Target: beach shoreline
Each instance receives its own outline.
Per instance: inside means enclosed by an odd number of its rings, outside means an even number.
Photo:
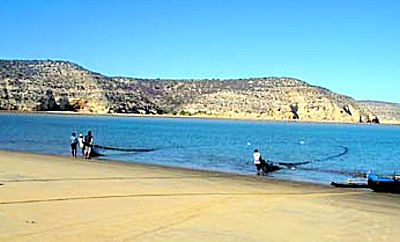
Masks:
[[[2,223],[0,227],[0,241],[199,241],[230,241],[234,240],[247,241],[348,241],[365,240],[396,241],[400,233],[400,195],[379,193],[366,190],[341,189],[320,185],[222,173],[115,161],[73,159],[69,157],[0,150],[0,216]]]
[[[160,114],[144,114],[122,113],[98,113],[86,112],[64,111],[20,111],[4,110],[0,110],[0,114],[2,113],[21,114],[44,115],[55,115],[88,116],[113,117],[126,117],[149,118],[169,118],[174,119],[178,118],[187,119],[194,119],[217,120],[242,121],[257,122],[266,122],[289,123],[314,124],[337,124],[360,125],[390,125],[388,126],[396,125],[394,126],[400,125],[400,120],[399,122],[395,121],[386,122],[384,121],[378,124],[365,123],[353,122],[343,122],[324,120],[326,121],[318,120],[319,121],[308,120],[304,121],[300,120],[282,120],[274,119],[252,118],[240,118],[216,116],[204,115],[194,115],[190,116],[184,115]]]
[[[143,163],[132,161],[115,160],[106,158],[104,159],[93,158],[87,159],[83,159],[81,156],[75,159],[68,155],[47,154],[38,152],[11,150],[0,149],[0,154],[3,152],[12,154],[13,153],[17,154],[34,155],[42,156],[50,158],[63,158],[70,159],[78,161],[87,162],[98,164],[103,164],[107,163],[112,164],[123,167],[137,167],[146,168],[167,170],[181,172],[187,172],[192,173],[203,174],[211,176],[221,176],[229,177],[247,180],[245,179],[254,180],[254,179],[258,182],[267,182],[287,184],[294,185],[300,185],[320,187],[332,187],[326,183],[320,183],[312,181],[305,181],[286,179],[269,175],[265,175],[257,176],[256,170],[254,170],[254,174],[243,173],[224,171],[213,170],[197,168],[175,166],[173,165],[156,164],[148,163]]]

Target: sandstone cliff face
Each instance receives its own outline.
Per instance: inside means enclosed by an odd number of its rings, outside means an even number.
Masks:
[[[60,61],[16,61],[0,60],[0,109],[5,110],[33,111],[40,110],[73,110],[82,112],[103,113],[172,114],[235,118],[245,118],[273,120],[286,120],[351,122],[368,121],[367,117],[374,117],[379,111],[364,103],[360,103],[349,97],[335,93],[323,88],[312,86],[302,81],[291,78],[276,77],[228,80],[148,80],[120,77],[109,77],[96,73],[91,72],[73,63]]]
[[[339,99],[335,100],[329,92],[301,83],[297,83],[293,85],[266,87],[262,87],[263,83],[268,83],[268,80],[258,80],[255,86],[242,90],[225,90],[215,93],[200,95],[191,102],[180,107],[183,111],[194,113],[199,112],[206,115],[225,117],[242,118],[256,118],[272,120],[290,120],[315,121],[359,122],[361,114],[370,112],[368,110],[360,109],[355,101],[349,98],[343,96]],[[284,78],[274,79],[274,81],[279,80],[282,82],[287,83],[294,80]]]
[[[46,96],[50,90],[56,101],[58,102],[66,97],[71,105],[76,108],[93,112],[107,112],[107,100],[104,96],[104,91],[99,86],[96,80],[96,75],[77,66],[68,62],[48,61],[0,61],[0,109],[9,110],[36,111],[34,110],[50,110],[46,108],[44,109],[40,108],[47,105],[42,104],[40,100],[46,100]]]
[[[360,105],[361,105],[370,110],[379,117],[380,120],[384,123],[391,123],[400,124],[400,104],[383,102],[373,101],[359,101]]]

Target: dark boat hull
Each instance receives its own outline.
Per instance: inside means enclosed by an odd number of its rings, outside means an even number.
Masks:
[[[336,187],[343,188],[369,188],[369,185],[368,184],[360,183],[341,183],[331,182],[331,185]]]
[[[374,174],[369,174],[368,177],[368,187],[377,192],[385,192],[396,193],[400,193],[400,182],[398,178],[399,177],[391,176],[378,176]]]

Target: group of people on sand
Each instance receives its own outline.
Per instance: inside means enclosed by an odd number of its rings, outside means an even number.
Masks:
[[[82,133],[79,134],[79,138],[77,137],[75,132],[73,132],[71,137],[70,138],[71,148],[72,156],[75,158],[77,158],[77,151],[78,143],[82,153],[82,157],[89,160],[94,140],[94,138],[92,135],[91,131],[88,131],[87,135],[84,138]]]

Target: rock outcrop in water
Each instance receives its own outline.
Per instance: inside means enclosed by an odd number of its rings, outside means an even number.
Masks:
[[[94,113],[121,113],[182,115],[229,118],[281,120],[320,121],[345,122],[366,122],[378,116],[380,120],[389,122],[400,121],[400,112],[386,115],[391,109],[389,104],[385,106],[385,110],[368,102],[358,102],[350,97],[335,93],[323,88],[311,85],[297,79],[282,77],[273,77],[229,80],[166,80],[140,79],[121,77],[109,77],[89,71],[73,63],[62,61],[24,61],[0,60],[0,110],[30,111],[51,110],[71,110]]]

